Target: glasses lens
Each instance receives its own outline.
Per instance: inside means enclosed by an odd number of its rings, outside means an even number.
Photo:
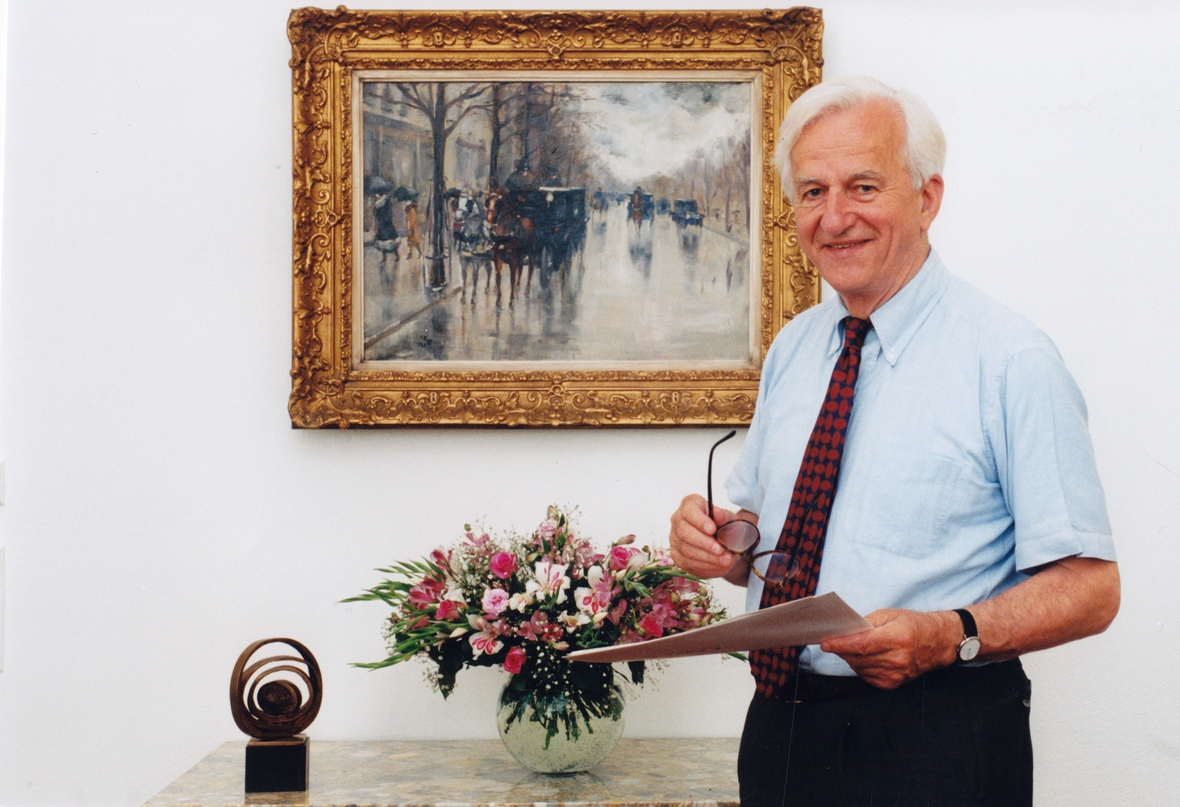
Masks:
[[[746,551],[757,544],[760,539],[758,528],[752,523],[740,519],[729,522],[718,529],[715,537],[721,544],[731,551],[740,553]]]
[[[754,567],[765,582],[779,584],[798,578],[801,573],[799,565],[789,553],[773,551],[756,555],[753,560]]]

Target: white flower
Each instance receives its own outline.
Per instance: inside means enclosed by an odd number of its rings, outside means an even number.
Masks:
[[[526,608],[534,603],[534,598],[530,592],[526,591],[527,592],[514,594],[508,599],[508,607],[513,610],[523,613]]]
[[[593,591],[591,588],[583,586],[573,590],[574,601],[579,612],[587,614],[594,614],[598,610]]]
[[[491,626],[484,618],[470,614],[468,620],[472,627],[480,631],[471,635],[469,641],[473,649],[473,654],[476,659],[483,653],[493,655],[499,652],[503,647],[503,643],[497,637]]]
[[[560,604],[565,602],[567,598],[566,593],[571,583],[570,578],[565,574],[566,566],[558,565],[546,560],[536,562],[534,569],[535,579],[526,582],[526,593],[537,593],[541,599],[556,596],[556,603]]]
[[[590,619],[586,614],[582,613],[576,614],[564,614],[558,617],[558,621],[565,626],[567,632],[571,632],[578,627],[589,623]]]
[[[642,568],[650,562],[649,554],[639,551],[633,554],[628,561],[627,566],[628,570],[637,570]]]

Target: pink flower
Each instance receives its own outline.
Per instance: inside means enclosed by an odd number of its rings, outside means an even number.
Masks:
[[[496,588],[485,591],[482,601],[482,607],[488,617],[494,619],[500,615],[508,605],[509,596],[507,592],[501,589]]]
[[[630,545],[636,540],[636,536],[633,534],[629,534],[619,539],[615,542],[615,546]]]
[[[639,629],[643,631],[649,638],[656,638],[662,636],[663,630],[659,617],[654,613],[648,613],[638,624]]]
[[[608,608],[614,595],[618,590],[614,585],[613,580],[608,576],[595,574],[593,569],[589,577],[591,581],[596,601],[602,609]]]
[[[434,617],[439,620],[449,621],[456,619],[459,615],[458,606],[454,600],[444,599],[439,604]]]
[[[617,605],[610,611],[607,618],[613,624],[617,626],[622,618],[628,606],[628,601],[624,599],[619,601]]]
[[[444,547],[441,546],[430,553],[430,560],[437,565],[445,569],[450,569],[451,552]]]
[[[442,581],[428,577],[409,591],[407,598],[410,604],[417,609],[424,610],[440,600],[445,589]]]
[[[491,557],[489,565],[491,573],[501,579],[506,579],[515,573],[517,567],[516,556],[507,552],[497,552]]]
[[[465,540],[468,545],[479,547],[484,546],[490,539],[490,534],[484,533],[477,537],[472,531],[468,530],[465,534]]]
[[[517,630],[517,635],[528,640],[554,642],[561,638],[563,631],[562,627],[557,624],[550,623],[546,613],[538,611],[533,614],[529,621],[522,623]]]
[[[516,674],[520,672],[527,655],[521,647],[513,647],[508,651],[502,668],[510,674]]]
[[[545,538],[553,538],[558,529],[558,522],[553,518],[549,518],[540,524],[538,530]]]
[[[608,567],[612,570],[617,571],[626,569],[632,556],[638,553],[638,550],[631,547],[623,546],[615,546],[610,549],[608,557]]]

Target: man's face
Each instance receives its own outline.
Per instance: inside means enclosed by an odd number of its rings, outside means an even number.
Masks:
[[[829,114],[809,124],[791,151],[796,223],[802,249],[823,278],[836,290],[852,315],[866,317],[895,293],[921,269],[929,251],[927,231],[938,211],[943,191],[942,177],[935,176],[916,191],[902,158],[905,142],[904,122],[899,111],[885,102],[872,102],[857,109]]]

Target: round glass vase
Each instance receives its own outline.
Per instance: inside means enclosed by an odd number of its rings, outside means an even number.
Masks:
[[[501,739],[512,756],[526,768],[544,774],[570,774],[589,770],[607,757],[622,736],[624,728],[623,695],[617,687],[611,687],[600,697],[589,699],[577,692],[569,692],[555,688],[546,694],[543,687],[522,689],[511,680],[501,692],[497,714],[497,722]]]

